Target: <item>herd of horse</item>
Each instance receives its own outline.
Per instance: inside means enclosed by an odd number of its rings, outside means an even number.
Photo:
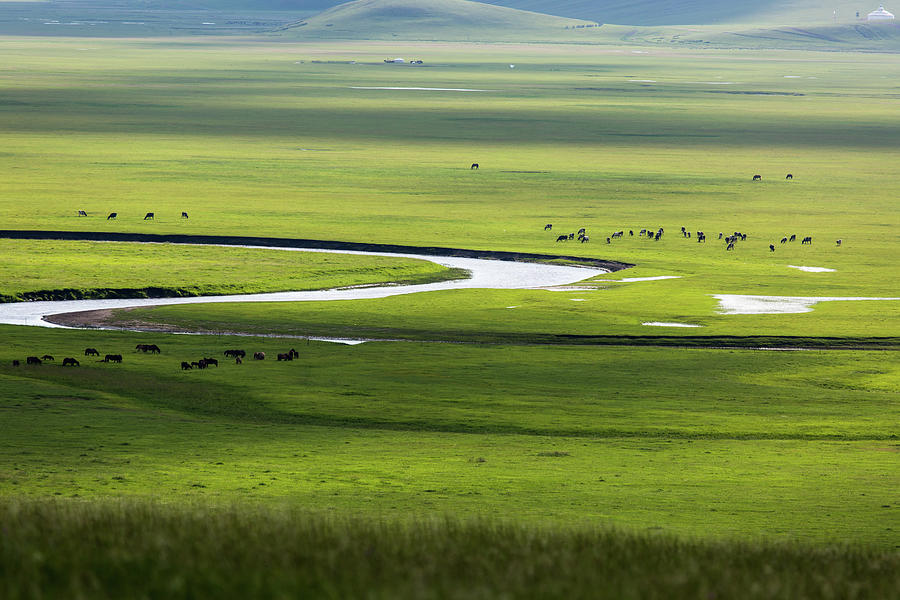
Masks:
[[[747,234],[736,230],[731,234],[726,236],[723,232],[719,232],[718,239],[724,242],[726,251],[735,250],[737,242],[747,241]],[[585,228],[581,228],[576,232],[556,236],[556,242],[563,242],[576,239],[584,243],[590,241]],[[638,233],[638,237],[644,237],[648,240],[659,241],[662,237],[665,231],[663,227],[653,228],[641,228]],[[681,230],[682,237],[686,239],[695,239],[699,243],[706,243],[707,237],[704,231],[692,232],[682,225]],[[625,237],[625,230],[619,230],[606,237],[606,243],[611,244],[613,240]],[[798,235],[792,234],[782,238],[780,244],[796,241]],[[801,245],[812,245],[812,236],[802,237]],[[552,231],[553,223],[547,223],[544,227],[544,231]],[[635,233],[633,229],[628,229],[628,237],[634,237]],[[769,248],[770,252],[775,252],[775,245],[770,243]],[[842,246],[842,239],[837,239],[836,246]]]
[[[204,369],[213,366],[218,367],[220,361],[211,357],[204,357],[196,361],[181,361],[181,370]],[[233,358],[236,364],[242,364],[244,358],[248,355],[244,349],[229,349],[224,352],[225,357]],[[46,354],[42,356],[28,356],[25,360],[26,365],[40,365],[46,362],[56,361],[52,355]],[[155,344],[142,344],[135,345],[135,352],[161,354],[161,348]],[[277,354],[277,361],[292,361],[300,356],[296,349],[292,348],[287,352]],[[124,357],[120,354],[107,354],[97,362],[122,364]],[[62,362],[62,366],[80,366],[80,362],[75,357],[65,357]],[[99,357],[100,353],[97,349],[88,347],[84,351],[84,357]],[[265,352],[257,351],[251,356],[255,360],[266,360]],[[20,360],[12,360],[12,366],[17,367],[22,364]]]
[[[155,212],[147,212],[142,220],[155,220]],[[106,218],[106,220],[116,220],[118,216],[118,212],[110,212]],[[89,217],[87,211],[83,210],[77,210],[77,217]],[[189,217],[188,213],[182,210],[181,215],[181,219],[188,219]]]

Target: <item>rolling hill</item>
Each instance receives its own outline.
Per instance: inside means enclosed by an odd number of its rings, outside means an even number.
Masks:
[[[556,39],[568,29],[598,26],[592,22],[542,14],[465,0],[356,0],[335,7],[284,28],[284,32],[302,37],[389,39],[397,37],[408,40],[478,40],[533,39],[537,40]]]

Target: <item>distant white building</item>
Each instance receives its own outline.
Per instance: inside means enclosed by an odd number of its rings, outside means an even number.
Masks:
[[[867,22],[879,22],[892,21],[895,19],[895,15],[885,10],[882,4],[877,10],[872,12],[867,15]]]

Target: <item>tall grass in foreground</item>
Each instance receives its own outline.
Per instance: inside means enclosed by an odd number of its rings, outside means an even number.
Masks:
[[[649,534],[630,534],[591,527],[537,527],[487,521],[463,522],[455,520],[375,521],[253,506],[223,508],[204,506],[175,507],[146,502],[23,502],[7,500],[0,503],[0,597],[10,600],[25,598],[435,598],[570,597],[601,598],[897,598],[900,588],[900,554],[857,547],[821,547],[753,542],[696,542]]]

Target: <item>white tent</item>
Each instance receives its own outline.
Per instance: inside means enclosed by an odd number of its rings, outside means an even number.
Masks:
[[[874,21],[890,21],[894,20],[895,16],[891,13],[885,10],[883,5],[881,5],[878,10],[872,12],[867,15],[867,21],[871,22]]]

